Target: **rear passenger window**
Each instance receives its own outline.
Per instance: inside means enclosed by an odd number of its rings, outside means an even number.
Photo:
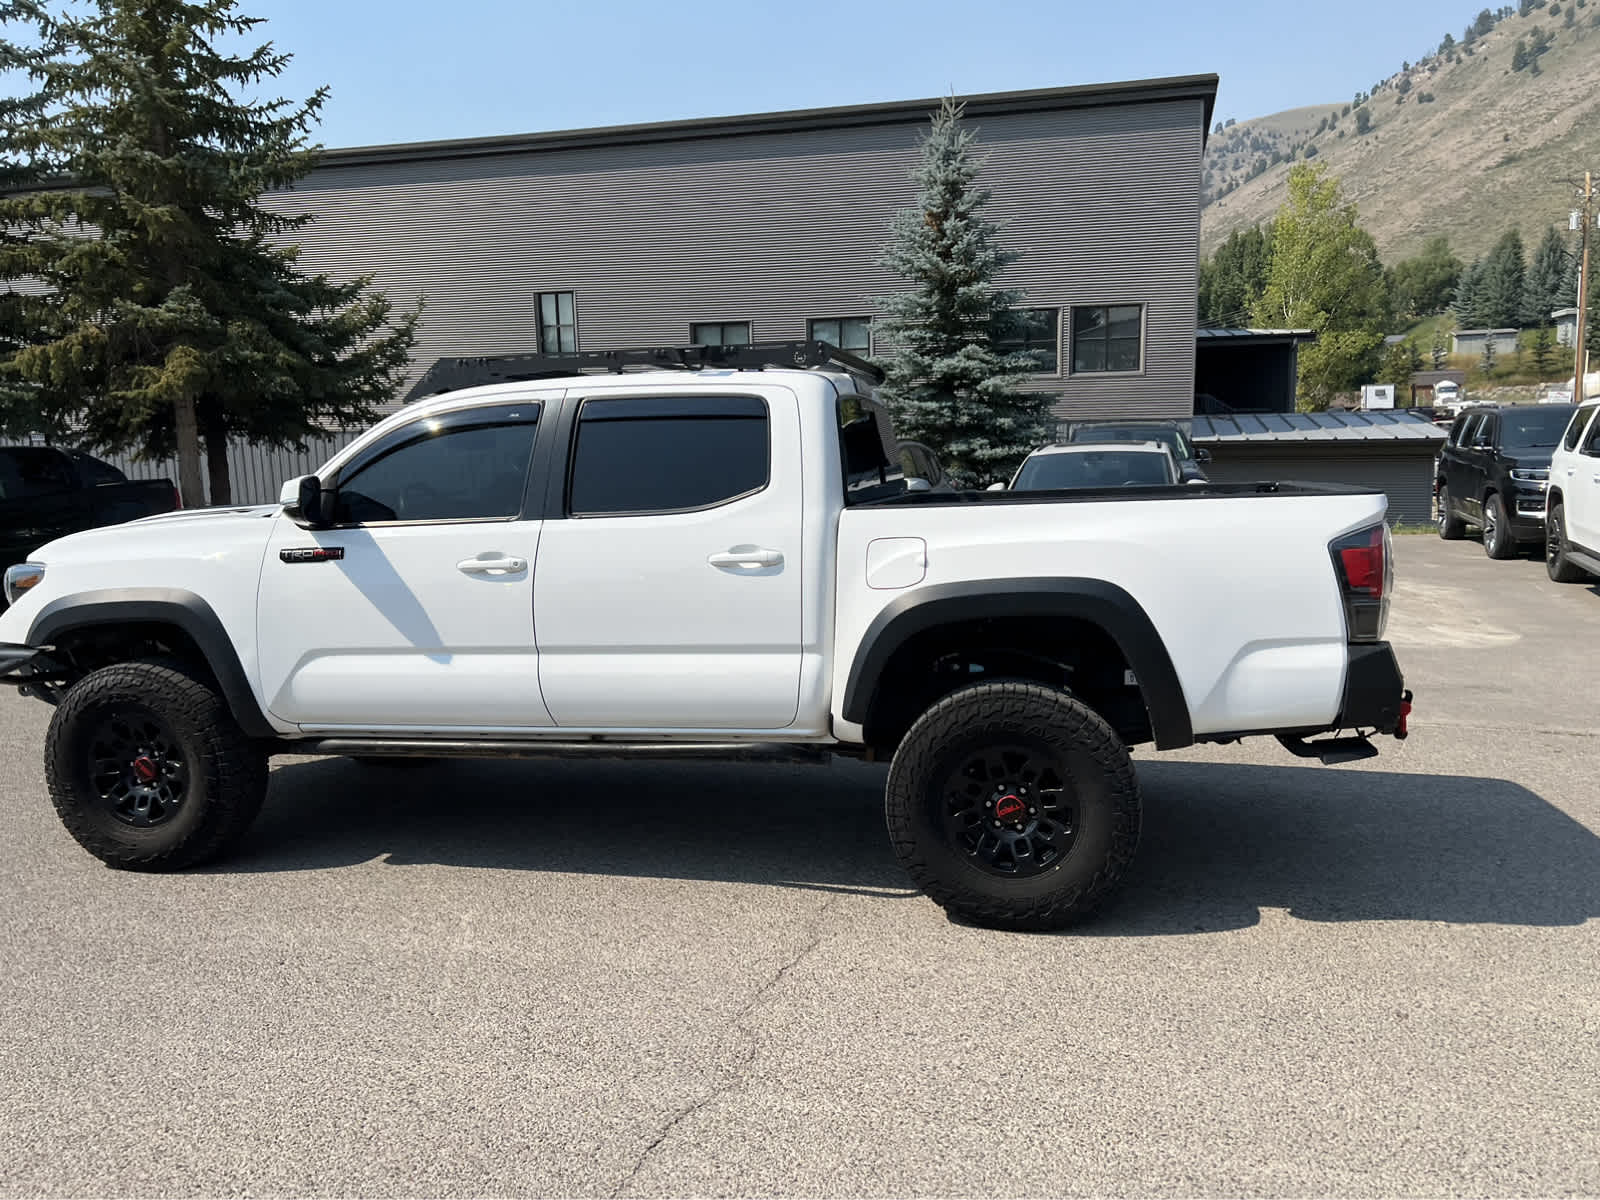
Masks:
[[[769,481],[769,415],[764,401],[754,397],[718,397],[589,399],[580,411],[569,479],[568,510],[574,516],[627,515],[687,511],[720,505],[762,490]]]

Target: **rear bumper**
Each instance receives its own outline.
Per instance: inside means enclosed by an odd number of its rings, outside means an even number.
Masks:
[[[1391,646],[1385,642],[1349,646],[1345,687],[1340,710],[1331,728],[1336,729],[1370,728],[1377,732],[1405,736],[1405,717],[1410,707],[1403,676]]]

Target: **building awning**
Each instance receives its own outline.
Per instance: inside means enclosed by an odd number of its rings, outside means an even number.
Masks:
[[[1196,335],[1198,345],[1251,345],[1296,344],[1315,340],[1317,336],[1315,331],[1307,329],[1208,328],[1197,328]]]
[[[1334,442],[1443,443],[1448,433],[1422,414],[1401,410],[1392,412],[1242,413],[1229,416],[1196,416],[1192,419],[1191,436],[1196,443],[1223,444],[1248,443],[1329,443]]]

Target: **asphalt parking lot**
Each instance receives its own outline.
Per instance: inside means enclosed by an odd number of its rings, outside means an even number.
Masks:
[[[1397,537],[1399,581],[1390,633],[1418,700],[1412,738],[1372,761],[1329,768],[1293,759],[1273,742],[1137,756],[1146,793],[1146,840],[1118,904],[1070,936],[1006,935],[954,925],[905,884],[881,828],[881,768],[462,763],[396,771],[339,761],[283,760],[267,808],[241,856],[206,871],[159,878],[106,871],[68,840],[48,806],[39,761],[48,708],[0,693],[5,838],[0,849],[0,1190],[9,1195],[1053,1195],[1597,1195],[1600,1185],[1600,587],[1550,584],[1539,561],[1489,562],[1478,544]]]

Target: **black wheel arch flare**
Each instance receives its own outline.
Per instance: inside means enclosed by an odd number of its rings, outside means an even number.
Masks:
[[[870,624],[857,649],[848,675],[841,712],[846,721],[863,725],[873,707],[879,682],[896,651],[915,635],[942,625],[1003,617],[1053,617],[1079,619],[1099,626],[1116,644],[1137,679],[1158,750],[1182,748],[1195,743],[1189,707],[1180,682],[1161,637],[1143,607],[1124,589],[1101,579],[1071,577],[1046,577],[927,585],[901,595],[887,605]]]
[[[48,645],[70,633],[92,627],[143,624],[172,625],[187,635],[195,643],[216,681],[229,708],[241,728],[251,737],[272,738],[283,736],[267,721],[253,694],[235,648],[220,619],[202,598],[186,590],[165,588],[121,588],[90,591],[60,598],[46,604],[32,621],[27,641],[32,646]]]

